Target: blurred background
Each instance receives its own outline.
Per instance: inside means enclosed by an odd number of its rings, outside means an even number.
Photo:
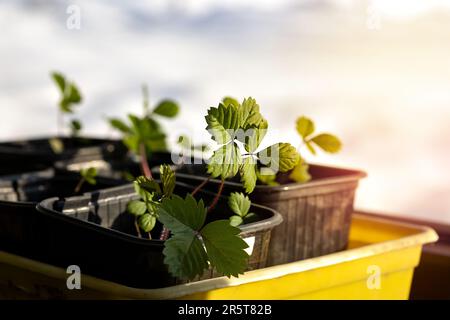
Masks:
[[[148,83],[151,102],[170,96],[181,104],[181,114],[176,120],[164,123],[171,126],[170,136],[174,142],[179,134],[193,134],[197,143],[209,141],[203,117],[208,107],[216,105],[223,96],[231,95],[241,99],[247,95],[256,98],[270,124],[270,137],[266,143],[280,139],[299,146],[295,128],[295,117],[305,115],[314,118],[318,130],[336,133],[344,143],[344,151],[334,156],[320,154],[314,158],[303,152],[308,161],[366,170],[369,175],[358,190],[356,207],[450,223],[450,1],[428,0],[185,0],[124,1],[112,0],[78,1],[0,0],[0,140],[14,139],[56,134],[58,92],[48,76],[51,70],[61,71],[78,84],[85,99],[77,112],[85,127],[84,133],[99,136],[115,136],[104,119],[108,116],[124,117],[129,112],[141,113],[141,83]],[[67,20],[78,10],[80,14],[79,28]]]

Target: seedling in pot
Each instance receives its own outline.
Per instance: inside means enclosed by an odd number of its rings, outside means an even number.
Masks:
[[[92,185],[96,185],[97,181],[96,182],[97,173],[97,169],[93,167],[88,167],[90,168],[81,169],[80,172],[81,178],[76,186],[73,193],[78,194],[85,182]]]
[[[164,242],[164,261],[168,266],[170,273],[178,278],[192,279],[203,274],[206,269],[213,267],[219,272],[229,277],[233,276],[237,277],[245,271],[249,257],[245,250],[249,245],[238,236],[241,230],[231,225],[229,220],[217,220],[206,224],[207,209],[202,200],[197,201],[192,194],[187,194],[184,198],[173,194],[175,183],[175,175],[168,165],[162,165],[161,170],[161,185],[149,178],[139,177],[135,182],[136,191],[142,199],[131,201],[128,205],[128,211],[136,217],[136,226],[148,233],[154,228],[156,220],[171,230],[171,237]]]
[[[75,83],[68,80],[66,78],[62,73],[56,72],[52,72],[51,76],[58,88],[60,93],[60,99],[58,105],[58,119],[57,123],[58,129],[58,134],[61,134],[62,130],[64,126],[64,115],[73,114],[75,106],[82,102],[82,97],[80,92],[78,88]],[[78,136],[82,128],[82,125],[80,121],[76,119],[72,119],[70,123],[70,130],[72,136]]]
[[[132,153],[140,157],[141,169],[143,175],[150,178],[152,176],[148,163],[147,157],[149,153],[154,152],[167,150],[166,134],[158,121],[158,117],[174,118],[179,113],[179,107],[177,103],[171,100],[165,99],[160,102],[150,111],[149,107],[148,90],[144,85],[143,90],[143,115],[141,116],[130,114],[128,116],[129,124],[117,118],[109,118],[109,122],[112,127],[120,131],[123,135],[123,142]]]
[[[216,108],[210,108],[206,117],[207,129],[210,133],[213,140],[220,145],[209,160],[208,167],[209,178],[204,181],[198,188],[199,189],[211,178],[221,178],[221,183],[215,200],[208,210],[213,208],[222,191],[225,180],[235,177],[239,172],[241,181],[246,192],[250,193],[254,190],[258,176],[265,176],[269,172],[272,177],[276,171],[286,172],[294,168],[301,159],[295,148],[290,143],[277,143],[261,150],[260,146],[268,128],[268,123],[261,114],[255,99],[251,98],[245,98],[241,104],[234,99],[227,96]],[[243,153],[240,148],[245,149]]]
[[[305,116],[300,116],[296,122],[296,129],[302,140],[304,146],[315,156],[317,147],[328,153],[336,153],[340,151],[342,147],[342,144],[339,138],[332,134],[328,133],[322,133],[315,135],[315,125],[313,121]],[[303,158],[302,158],[289,175],[290,179],[302,183],[309,181],[312,178],[308,171],[309,167]]]
[[[251,206],[251,202],[249,198],[242,193],[235,192],[230,194],[228,201],[228,205],[235,214],[230,219],[230,224],[236,227],[240,225],[244,222],[249,222],[257,216],[253,213],[249,212]]]
[[[134,182],[134,186],[137,193],[142,199],[130,201],[127,206],[127,211],[135,217],[135,224],[137,235],[142,238],[140,230],[144,231],[150,239],[152,238],[151,234],[156,222],[156,207],[163,199],[171,197],[175,186],[175,174],[171,169],[169,165],[161,165],[160,168],[161,185],[151,178],[143,176],[138,177]]]

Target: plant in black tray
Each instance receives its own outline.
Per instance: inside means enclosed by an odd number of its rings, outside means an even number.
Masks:
[[[96,185],[97,183],[96,176],[97,178],[97,169],[94,167],[87,167],[89,168],[84,168],[80,170],[80,173],[81,177],[79,181],[74,190],[74,193],[77,194],[79,193],[84,183],[87,183],[92,185]]]
[[[139,235],[141,230],[149,233],[155,225],[156,220],[160,221],[164,226],[160,239],[165,240],[165,261],[173,275],[189,279],[202,274],[209,264],[219,272],[229,276],[237,276],[245,270],[248,256],[244,250],[248,245],[238,236],[240,232],[237,226],[252,219],[255,215],[249,211],[251,203],[248,197],[241,193],[232,193],[229,198],[229,206],[234,214],[229,220],[218,220],[206,223],[206,217],[215,207],[222,192],[225,179],[233,178],[239,173],[247,192],[253,192],[259,171],[258,162],[271,172],[278,170],[285,172],[292,169],[299,162],[299,156],[295,148],[287,143],[278,143],[258,151],[268,126],[267,122],[259,112],[259,107],[253,98],[244,99],[242,104],[227,98],[215,108],[209,108],[206,118],[207,127],[213,138],[220,146],[213,153],[209,160],[208,169],[211,178],[220,177],[222,181],[209,206],[205,206],[203,200],[197,201],[193,196],[206,185],[208,178],[184,198],[172,194],[176,176],[168,165],[161,166],[160,171],[161,186],[148,175],[138,178],[135,182],[136,190],[142,199],[128,203],[128,211],[135,216],[135,223]]]
[[[165,241],[163,253],[165,257],[163,261],[167,264],[171,274],[179,278],[192,279],[197,276],[201,276],[210,266],[215,268],[219,272],[227,276],[237,276],[245,271],[249,255],[244,251],[248,246],[246,242],[238,236],[241,230],[230,224],[230,220],[217,220],[206,223],[207,210],[202,199],[197,201],[192,194],[188,194],[183,198],[172,193],[175,187],[175,174],[168,165],[162,165],[160,169],[161,184],[150,178],[142,176],[135,181],[135,189],[142,199],[130,201],[127,208],[129,213],[135,215],[137,233],[140,237],[140,229],[144,231],[151,237],[151,231],[154,227],[158,219],[171,233],[171,237]],[[243,206],[236,202],[236,208]],[[251,204],[245,202],[244,206]]]
[[[166,151],[167,149],[166,135],[162,127],[158,121],[158,116],[169,118],[175,118],[179,111],[179,106],[175,101],[167,99],[161,101],[150,111],[149,106],[148,91],[145,85],[143,88],[143,113],[142,117],[131,114],[128,115],[129,124],[117,118],[112,118],[108,120],[112,127],[120,131],[123,135],[123,142],[132,153],[139,156],[143,175],[147,177],[151,177],[151,172],[147,161],[148,157],[151,152]]]

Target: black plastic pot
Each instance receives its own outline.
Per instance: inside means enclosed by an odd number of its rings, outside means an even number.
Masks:
[[[93,167],[97,168],[99,176],[107,177],[117,179],[125,179],[126,175],[130,174],[134,177],[142,175],[140,164],[137,159],[134,159],[130,157],[125,159],[105,159],[102,157],[93,157],[87,160],[79,158],[59,161],[55,163],[55,168],[60,171],[79,171],[83,168]],[[154,152],[149,157],[148,163],[150,168],[158,168],[154,172],[156,178],[159,174],[159,167],[162,164],[173,164],[172,155],[170,152]]]
[[[76,173],[55,174],[54,170],[51,169],[42,171],[15,175],[4,176],[0,176],[0,249],[32,258],[40,257],[45,249],[40,244],[41,238],[47,236],[42,234],[43,231],[52,233],[51,229],[45,226],[46,220],[41,213],[36,210],[36,206],[38,202],[50,197],[65,197],[74,195],[74,189],[80,179],[80,175]],[[82,193],[95,190],[101,188],[106,188],[123,184],[123,182],[117,180],[105,178],[98,178],[96,186],[84,183],[80,191]]]
[[[119,159],[124,158],[127,152],[126,148],[120,140],[115,140],[85,137],[69,138],[71,137],[46,137],[44,138],[4,142],[0,143],[0,166],[14,165],[18,168],[28,167],[30,163],[45,166],[52,166],[54,162],[63,159],[73,159],[75,158],[87,160],[97,157],[101,157],[107,159]],[[50,141],[53,139],[58,139],[62,142],[63,148],[62,152],[57,153],[52,149]]]
[[[273,231],[269,250],[268,265],[273,265],[291,262],[327,254],[346,249],[355,193],[359,180],[367,175],[364,172],[316,165],[310,165],[311,181],[303,184],[288,181],[288,174],[280,174],[279,179],[282,183],[278,186],[257,185],[250,197],[253,202],[273,208],[283,216],[284,223]],[[200,184],[206,177],[206,165],[190,165],[181,167],[177,171],[177,179],[195,186]],[[225,195],[235,191],[243,191],[241,183],[237,180],[225,182],[224,191]],[[205,186],[211,190],[217,190],[220,180],[213,179]]]
[[[48,237],[44,245],[48,248],[47,262],[64,267],[73,264],[78,265],[84,273],[133,287],[144,288],[157,288],[175,284],[180,282],[171,276],[163,262],[164,258],[162,252],[165,243],[160,240],[150,240],[146,238],[138,238],[134,225],[134,218],[126,212],[127,203],[131,200],[138,198],[132,185],[115,188],[91,193],[81,197],[74,197],[62,201],[54,198],[43,201],[38,205],[38,209],[45,217]],[[249,270],[265,267],[266,263],[268,247],[272,228],[281,223],[282,219],[278,213],[271,209],[256,205],[251,208],[258,216],[258,221],[241,226],[241,236],[246,239],[252,247],[252,251],[249,263]],[[221,199],[216,208],[207,216],[215,220],[229,217],[229,210],[225,200]],[[191,187],[178,182],[175,191],[180,196],[192,191]],[[153,232],[153,238],[157,238],[161,230],[162,226],[158,223]],[[203,192],[198,195],[208,201],[211,195]],[[201,278],[209,278],[217,275],[209,272]]]

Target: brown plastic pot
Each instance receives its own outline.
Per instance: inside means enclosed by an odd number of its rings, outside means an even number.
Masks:
[[[273,265],[286,263],[319,256],[346,249],[348,241],[349,230],[356,188],[360,179],[366,176],[365,172],[318,165],[310,165],[310,173],[313,179],[306,183],[287,182],[278,186],[257,185],[250,197],[253,202],[272,208],[282,215],[284,222],[272,231],[268,261],[268,265]],[[193,185],[199,185],[206,177],[206,165],[187,165],[177,169],[177,179]],[[224,189],[225,195],[235,191],[243,192],[242,184],[237,180],[225,182]],[[220,183],[219,179],[212,179],[205,187],[216,191]],[[286,173],[280,180],[286,180]]]

